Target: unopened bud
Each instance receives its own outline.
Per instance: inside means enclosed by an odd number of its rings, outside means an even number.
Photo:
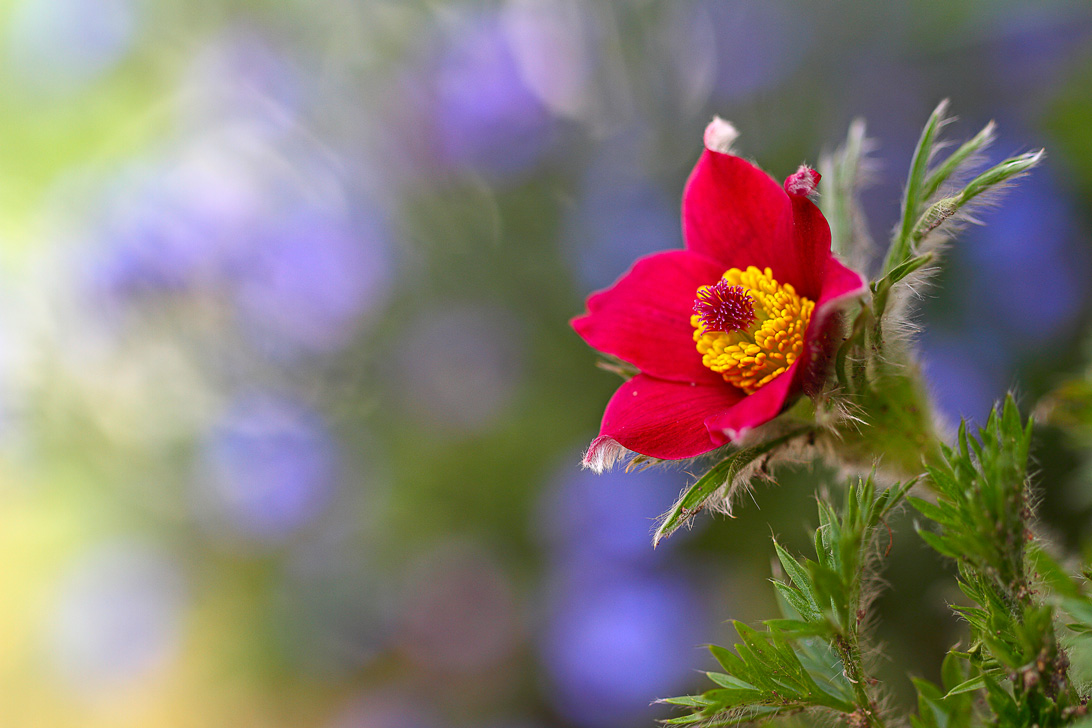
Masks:
[[[809,196],[814,193],[822,176],[815,170],[805,165],[801,165],[796,172],[788,177],[784,184],[784,188],[787,193],[791,195],[796,195]]]

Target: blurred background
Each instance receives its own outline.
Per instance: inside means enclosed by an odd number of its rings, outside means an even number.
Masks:
[[[751,0],[505,0],[3,0],[0,9],[0,727],[631,728],[671,714],[651,700],[704,688],[705,643],[731,641],[729,620],[776,617],[769,576],[772,531],[797,551],[807,547],[816,484],[831,480],[818,466],[782,472],[737,510],[738,519],[707,518],[653,552],[649,530],[690,476],[675,469],[595,477],[577,467],[617,381],[567,326],[589,292],[608,285],[641,254],[680,245],[679,197],[714,112],[740,128],[738,150],[780,178],[839,144],[852,117],[864,116],[876,141],[874,183],[863,196],[878,246],[898,215],[900,185],[922,122],[944,96],[960,117],[947,134],[967,138],[993,117],[1001,125],[996,157],[1046,146],[1048,161],[953,245],[945,274],[924,304],[924,364],[946,416],[983,420],[993,400],[1014,387],[1027,407],[1086,361],[1092,277],[1092,7],[1084,0],[902,2]],[[911,705],[908,672],[936,679],[940,656],[962,633],[943,603],[957,598],[950,577],[905,517],[885,566],[895,590],[881,599],[879,672],[901,705]],[[1072,550],[1089,545],[1092,482],[1064,438],[1044,428],[1036,445],[1046,532]]]

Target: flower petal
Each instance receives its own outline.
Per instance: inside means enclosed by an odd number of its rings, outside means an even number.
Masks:
[[[796,266],[785,265],[793,259],[792,214],[789,197],[780,184],[759,168],[741,158],[707,149],[697,163],[684,190],[682,208],[684,237],[687,249],[720,262],[725,270],[732,267],[744,269],[751,265],[761,268],[770,267],[777,281],[791,283],[799,289]]]
[[[865,280],[860,274],[845,266],[831,255],[826,264],[820,293],[816,302],[816,307],[812,317],[812,322],[823,323],[826,318],[853,298],[863,295],[867,289],[867,284]]]
[[[621,386],[608,403],[603,419],[600,433],[585,459],[593,458],[598,449],[608,444],[607,438],[627,449],[652,457],[664,459],[685,459],[705,453],[724,443],[714,441],[706,427],[706,420],[722,414],[754,396],[746,397],[738,390],[724,382],[703,385],[668,381],[638,374]]]
[[[678,250],[654,254],[641,259],[614,286],[589,297],[587,304],[589,313],[570,322],[578,334],[593,348],[630,362],[643,372],[664,379],[682,382],[711,382],[723,381],[704,366],[695,346],[690,320],[698,287],[715,282],[725,271],[720,263],[687,251]]]
[[[805,335],[805,348],[802,358],[802,364],[796,375],[797,382],[807,394],[814,395],[821,389],[828,375],[831,361],[840,342],[841,325],[834,315],[851,300],[864,294],[867,290],[867,284],[861,275],[845,266],[832,256],[829,256],[824,266],[824,274],[821,290]]]
[[[791,198],[792,223],[790,239],[790,249],[782,251],[791,272],[786,274],[786,281],[792,283],[799,293],[819,303],[828,271],[828,265],[833,262],[831,247],[831,234],[829,225],[817,206],[804,196],[794,194]]]
[[[590,445],[582,460],[583,467],[593,470],[597,475],[612,469],[615,464],[627,458],[632,453],[610,437],[601,435],[595,438]]]
[[[738,442],[752,429],[765,423],[777,416],[782,410],[789,399],[799,365],[799,361],[792,365],[783,373],[753,393],[741,399],[726,411],[708,417],[704,423],[714,443],[719,446],[731,442]]]

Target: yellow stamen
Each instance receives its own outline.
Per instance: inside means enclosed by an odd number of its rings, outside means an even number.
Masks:
[[[705,366],[721,374],[726,381],[750,394],[766,384],[783,372],[802,354],[804,342],[804,334],[814,307],[813,301],[796,293],[792,285],[777,283],[769,267],[762,271],[751,265],[744,271],[732,267],[721,277],[731,285],[739,285],[746,289],[754,303],[755,319],[748,328],[729,332],[709,330],[699,314],[694,314],[691,318],[696,345]],[[698,289],[699,294],[713,286],[704,286]]]

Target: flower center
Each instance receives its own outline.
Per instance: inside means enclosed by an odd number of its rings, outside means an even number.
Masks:
[[[699,288],[693,309],[699,318],[706,331],[728,333],[747,328],[755,321],[754,301],[742,285],[733,285],[723,277],[716,284]]]
[[[716,283],[698,288],[691,319],[697,349],[705,366],[722,375],[727,382],[751,394],[785,371],[803,352],[804,336],[815,302],[796,293],[792,285],[777,283],[768,267],[763,272],[751,265],[744,271],[737,268],[728,269]]]

